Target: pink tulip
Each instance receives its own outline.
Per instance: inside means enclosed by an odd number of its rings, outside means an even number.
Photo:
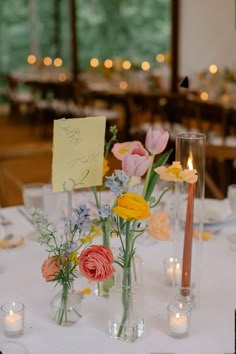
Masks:
[[[141,156],[148,156],[148,152],[147,151],[143,146],[141,142],[137,141],[132,141],[134,142],[115,143],[111,151],[112,151],[113,154],[117,159],[122,161],[126,153],[133,153],[137,154]]]
[[[149,166],[150,162],[150,158],[146,156],[142,156],[135,154],[126,153],[122,161],[122,168],[125,173],[130,176],[135,176],[139,177],[143,176],[146,172]]]
[[[113,263],[114,259],[113,255],[110,249],[105,246],[101,245],[93,245],[82,251],[79,257],[79,268],[82,274],[87,278],[91,280],[98,281],[103,281],[111,277],[114,271]]]
[[[146,135],[145,146],[150,153],[155,154],[159,154],[166,148],[169,138],[169,133],[161,128],[158,129],[150,128],[147,133]]]

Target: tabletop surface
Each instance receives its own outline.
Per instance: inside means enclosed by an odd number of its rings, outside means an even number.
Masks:
[[[181,354],[215,354],[234,353],[234,314],[236,306],[236,253],[231,246],[236,242],[236,219],[225,220],[218,224],[210,225],[212,239],[203,242],[202,253],[202,274],[200,288],[200,308],[192,311],[189,337],[178,339],[169,336],[167,331],[166,308],[172,296],[172,290],[165,282],[163,274],[163,259],[171,256],[172,248],[172,242],[160,242],[153,240],[146,242],[140,240],[136,247],[144,262],[144,289],[145,331],[143,336],[134,343],[127,343],[110,338],[108,334],[108,300],[91,294],[84,297],[82,310],[83,315],[79,322],[70,327],[62,327],[54,323],[49,316],[49,304],[55,291],[54,284],[45,282],[41,274],[41,266],[47,255],[43,247],[36,241],[29,238],[34,228],[19,211],[17,207],[2,209],[2,214],[13,223],[7,226],[7,232],[13,232],[15,238],[25,236],[25,243],[20,247],[8,249],[0,249],[0,273],[1,285],[0,300],[1,304],[13,300],[23,302],[25,306],[25,330],[23,336],[10,340],[14,343],[18,343],[26,348],[26,353],[35,354],[68,354],[79,353],[90,354],[94,353],[135,354],[168,354],[172,353]],[[6,340],[1,327],[0,344]]]

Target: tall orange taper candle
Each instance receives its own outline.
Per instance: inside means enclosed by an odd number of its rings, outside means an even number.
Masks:
[[[184,242],[183,256],[182,273],[182,287],[190,287],[191,283],[191,269],[192,249],[193,227],[194,204],[195,191],[195,187],[196,183],[189,183],[188,188],[188,195],[186,215],[185,231]],[[188,160],[188,167],[191,171],[193,169],[192,158],[191,154]]]

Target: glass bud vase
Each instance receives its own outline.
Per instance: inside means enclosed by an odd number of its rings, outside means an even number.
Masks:
[[[83,294],[79,292],[75,292],[70,289],[63,289],[52,298],[50,305],[50,314],[53,320],[57,322],[58,325],[66,326],[70,326],[78,322],[82,316],[81,313],[81,303]]]
[[[114,276],[111,277],[104,281],[95,282],[93,288],[93,292],[95,295],[96,296],[100,297],[109,298],[109,294],[110,290],[114,284]],[[115,259],[117,258],[119,253],[119,249],[117,248],[111,247],[110,249],[112,252]]]
[[[143,284],[142,273],[143,263],[140,257],[136,255],[133,255],[130,268],[123,268],[117,264],[115,266],[116,270],[114,274],[114,284],[109,293],[109,331],[110,337],[123,340],[127,342],[133,342],[143,335],[144,329],[144,303]]]

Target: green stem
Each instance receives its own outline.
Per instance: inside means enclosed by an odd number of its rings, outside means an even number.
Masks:
[[[109,234],[106,226],[107,224],[108,223],[104,220],[100,218],[101,225],[102,229],[103,239],[103,245],[109,248],[110,247],[110,243]],[[92,187],[93,195],[94,193],[95,202],[97,209],[99,209],[101,205],[100,204],[97,193],[96,187]]]
[[[131,291],[131,263],[133,254],[132,239],[132,235],[130,232],[130,222],[127,221],[126,226],[126,246],[124,256],[124,267],[123,271],[122,288],[122,294],[123,314],[121,324],[119,328],[118,335],[118,337],[121,337],[125,324],[126,321],[128,317],[128,313],[130,305]]]
[[[100,221],[102,222],[102,227],[103,241],[103,245],[109,248],[110,247],[110,243],[109,232],[107,229],[107,224],[104,220]]]
[[[61,325],[63,321],[67,322],[67,307],[68,291],[68,287],[64,285],[61,296],[61,301],[59,310],[58,315],[58,319],[57,321],[59,325]]]
[[[174,182],[172,182],[161,194],[157,201],[152,205],[151,206],[152,208],[158,205],[165,193],[171,189],[174,184]]]
[[[150,158],[151,158],[151,159],[147,173],[145,178],[144,187],[143,191],[142,196],[145,197],[147,190],[150,177],[151,174],[154,161],[154,159],[155,155],[153,153]]]

